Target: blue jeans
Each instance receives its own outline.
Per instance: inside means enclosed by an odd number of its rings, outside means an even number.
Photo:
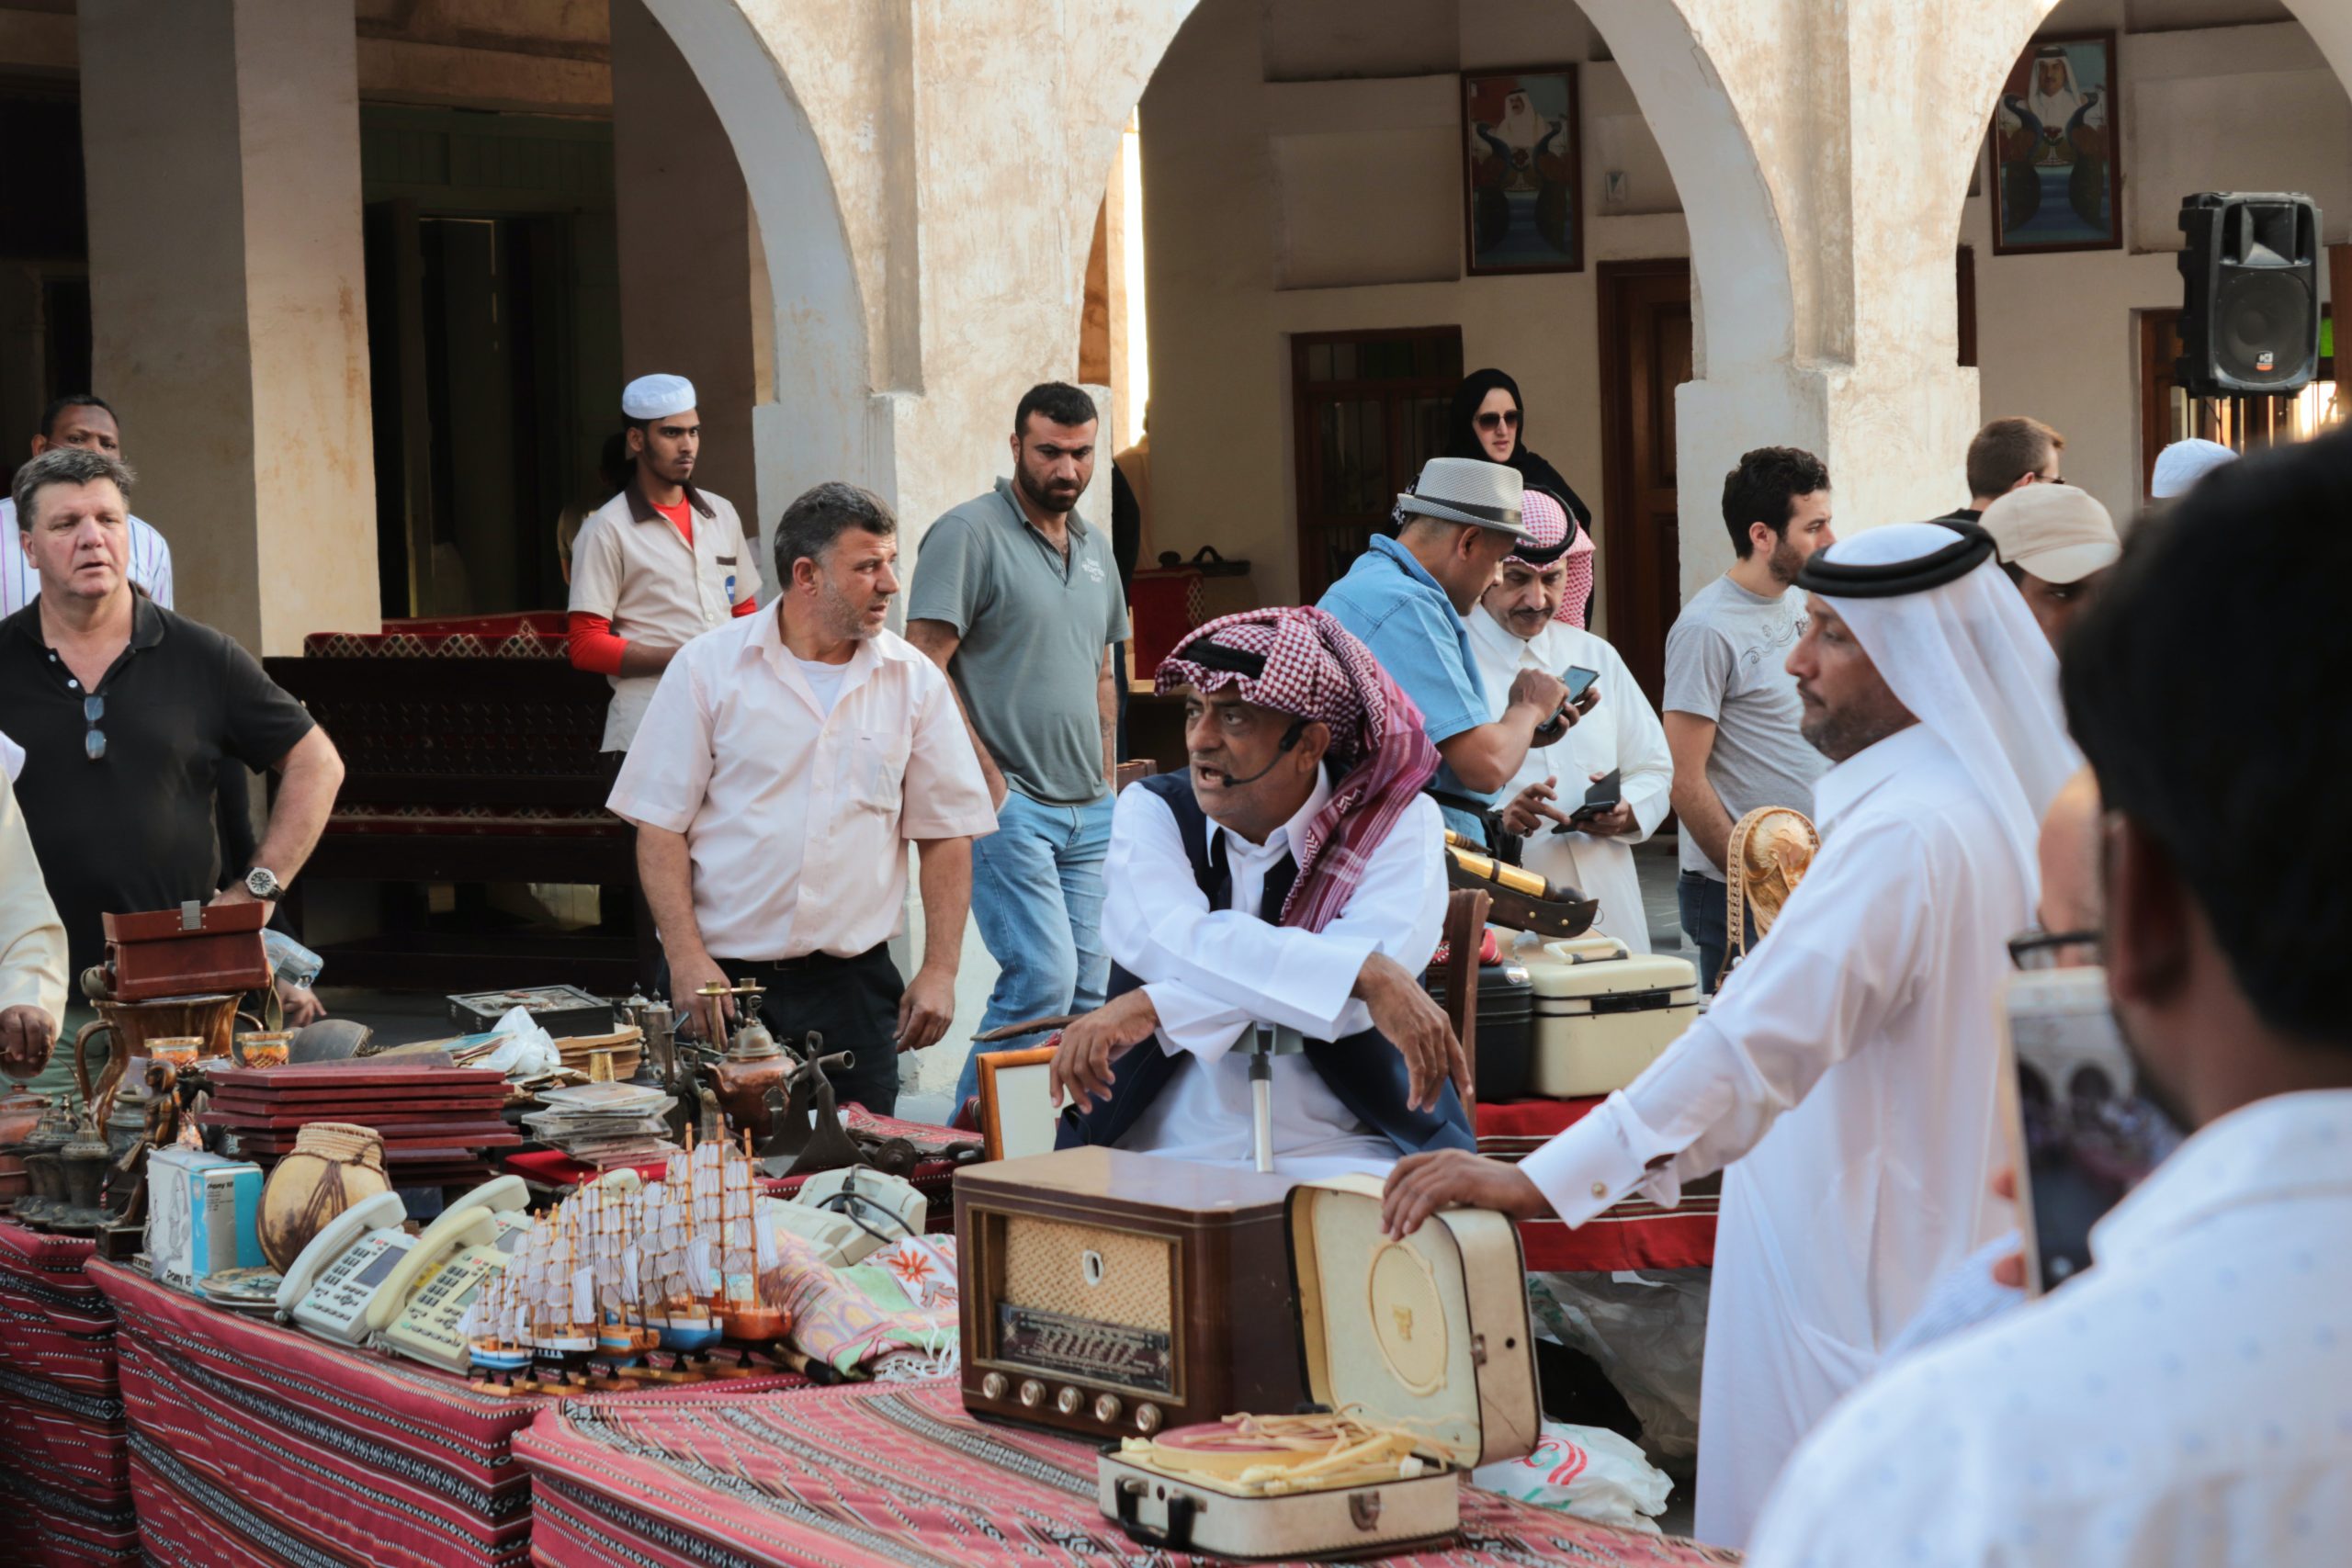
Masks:
[[[1100,935],[1105,861],[1114,809],[1112,795],[1082,807],[1046,806],[1015,792],[1008,794],[993,833],[974,840],[972,910],[985,945],[1001,968],[978,1032],[1036,1018],[1091,1010],[1104,1004],[1109,965]],[[978,1093],[978,1063],[968,1055],[958,1079],[956,1104],[959,1108]],[[991,1050],[1012,1049],[1038,1042],[1026,1038],[992,1043]]]
[[[1727,883],[1687,869],[1679,874],[1677,892],[1682,930],[1696,947],[1701,992],[1713,994],[1728,946]],[[1747,945],[1751,952],[1757,939],[1752,918],[1746,920]]]

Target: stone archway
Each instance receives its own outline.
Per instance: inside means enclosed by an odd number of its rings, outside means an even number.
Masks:
[[[851,479],[895,501],[897,487],[888,412],[873,393],[887,382],[887,367],[876,364],[867,300],[827,149],[786,66],[738,0],[647,0],[647,5],[693,69],[734,147],[748,191],[767,273],[772,311],[752,327],[774,337],[774,400],[753,408],[752,430],[757,457],[756,508],[764,554],[775,519],[791,498],[821,479]]]

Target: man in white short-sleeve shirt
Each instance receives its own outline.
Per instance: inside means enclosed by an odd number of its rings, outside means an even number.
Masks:
[[[682,376],[650,375],[628,383],[622,399],[628,454],[636,467],[631,483],[585,520],[572,547],[567,629],[571,664],[606,676],[614,690],[601,749],[607,753],[627,752],[662,671],[685,643],[732,616],[752,615],[760,581],[755,556],[730,502],[690,484],[699,448],[700,428],[695,388]]]
[[[934,664],[883,626],[896,592],[896,521],[881,501],[857,487],[836,482],[818,485],[787,508],[776,529],[780,593],[772,611],[741,618],[684,646],[662,673],[607,804],[637,827],[639,877],[663,941],[678,1013],[708,1023],[697,988],[713,981],[763,984],[762,1015],[777,1037],[794,1044],[812,1031],[856,1060],[832,1077],[844,1097],[888,1115],[898,1094],[897,1054],[935,1043],[946,1031],[971,891],[971,839],[993,831],[996,817],[951,686]],[[886,947],[900,923],[909,840],[918,845],[925,933],[922,967],[905,986]]]

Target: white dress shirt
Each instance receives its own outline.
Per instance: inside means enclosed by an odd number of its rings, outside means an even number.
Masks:
[[[1331,791],[1320,775],[1301,811],[1258,846],[1210,821],[1211,843],[1223,837],[1233,891],[1225,911],[1212,911],[1198,885],[1173,813],[1150,791],[1131,786],[1118,795],[1106,863],[1102,936],[1110,958],[1142,981],[1161,1020],[1156,1043],[1170,1055],[1186,1057],[1167,1087],[1118,1142],[1122,1148],[1209,1163],[1247,1164],[1252,1157],[1252,1104],[1246,1055],[1229,1049],[1258,1021],[1289,1025],[1311,1039],[1335,1040],[1373,1028],[1369,1010],[1350,995],[1366,959],[1378,951],[1416,975],[1428,964],[1442,933],[1447,900],[1442,815],[1432,800],[1418,795],[1369,858],[1363,879],[1337,917],[1320,932],[1271,924],[1256,915],[1268,874],[1292,853]],[[1349,1112],[1305,1056],[1286,1055],[1272,1063],[1272,1095],[1276,1172],[1305,1180],[1348,1173],[1385,1174],[1400,1156],[1393,1143]]]
[[[2041,1300],[1899,1364],[1841,1404],[1792,1461],[1758,1529],[1749,1568],[1916,1563],[1941,1568],[2318,1568],[2352,1560],[2352,1089],[2287,1094],[2251,1104],[2199,1131],[2094,1228],[2094,1266]]]
[[[174,581],[171,552],[161,533],[134,514],[128,519],[128,576],[156,603],[165,608],[174,608]],[[5,564],[0,564],[0,618],[17,612],[39,597],[39,576],[23,551],[13,499],[0,496],[0,536],[6,537]]]
[[[1558,810],[1569,814],[1580,804],[1593,774],[1621,771],[1621,797],[1633,810],[1635,826],[1628,833],[1602,839],[1576,829],[1555,833],[1548,821],[1525,840],[1522,863],[1558,886],[1577,887],[1600,903],[1594,931],[1617,938],[1636,954],[1652,952],[1647,919],[1631,847],[1649,839],[1668,811],[1673,764],[1661,723],[1617,652],[1608,642],[1590,632],[1553,620],[1532,639],[1521,640],[1480,605],[1463,616],[1494,718],[1505,712],[1511,682],[1521,670],[1534,669],[1557,676],[1572,666],[1599,671],[1600,704],[1552,746],[1532,749],[1498,799],[1506,805],[1527,784],[1555,777]]]
[[[820,704],[783,640],[774,608],[735,619],[685,645],[662,675],[616,781],[608,807],[629,821],[684,834],[690,847],[695,915],[710,954],[762,963],[821,952],[845,957],[863,953],[896,934],[906,886],[906,842],[989,834],[996,818],[952,689],[935,665],[887,629],[856,645],[832,705]]]
[[[2032,897],[1996,816],[1953,753],[1917,724],[1838,764],[1815,787],[1824,848],[1769,934],[1730,977],[1707,1012],[1632,1085],[1521,1165],[1567,1222],[1579,1224],[1633,1191],[1672,1206],[1683,1182],[1725,1166],[1702,1382],[1696,1535],[1715,1545],[1740,1546],[1789,1451],[1837,1399],[1872,1371],[1882,1348],[1914,1317],[1931,1283],[2011,1223],[2010,1206],[1990,1197],[1988,1171],[2005,1144],[1996,1114],[1997,993],[2007,965],[2005,939],[2030,922]]]

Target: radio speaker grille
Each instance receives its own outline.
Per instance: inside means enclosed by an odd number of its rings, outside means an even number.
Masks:
[[[1174,1258],[1169,1239],[1012,1214],[1003,1220],[1003,1301],[1008,1303],[1121,1326],[1172,1332]]]

